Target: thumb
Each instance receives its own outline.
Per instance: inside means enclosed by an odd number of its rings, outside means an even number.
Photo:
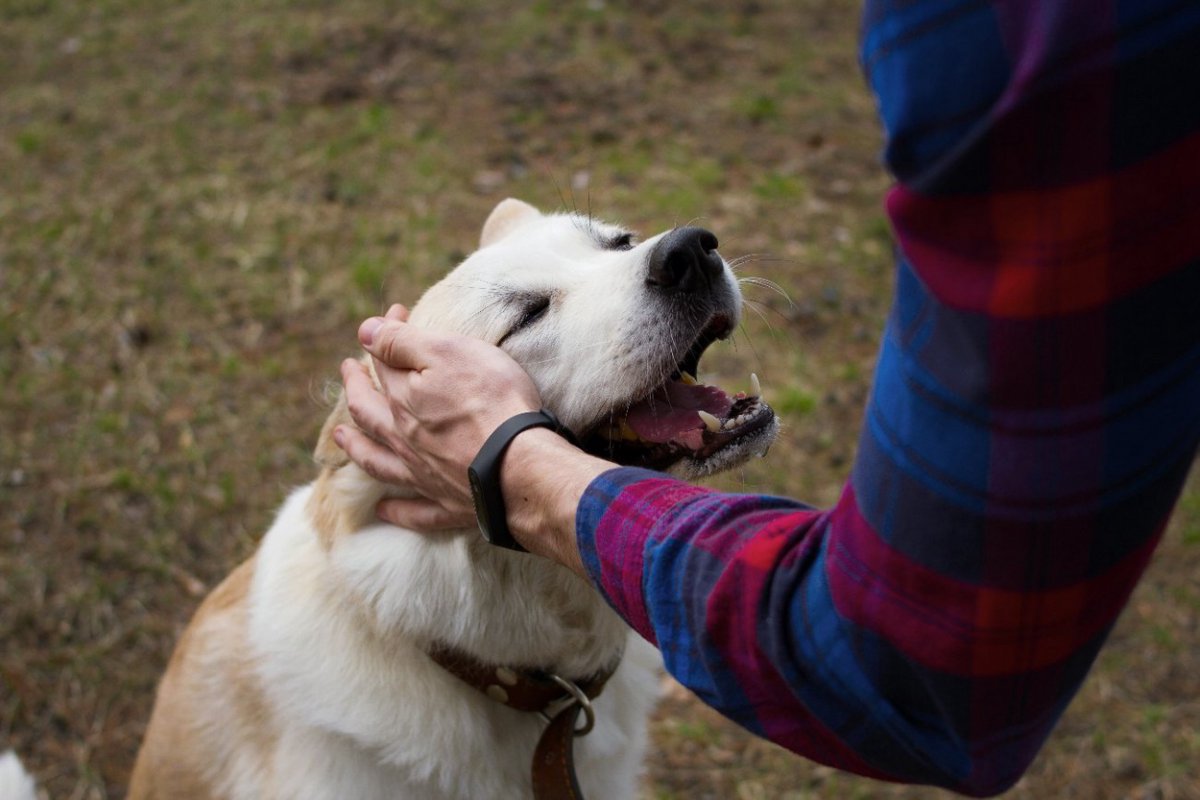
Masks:
[[[427,355],[432,341],[436,339],[436,335],[396,318],[372,317],[362,323],[358,332],[359,340],[365,350],[382,363],[395,369],[420,370],[429,367]]]

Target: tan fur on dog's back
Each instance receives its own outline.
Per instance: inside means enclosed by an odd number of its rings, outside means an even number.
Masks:
[[[239,566],[206,598],[179,642],[160,685],[156,705],[134,770],[129,793],[130,800],[148,800],[152,798],[216,798],[224,795],[215,784],[211,748],[217,739],[225,740],[228,749],[237,749],[266,763],[273,745],[270,711],[263,701],[247,645],[247,598],[255,566],[254,558]]]
[[[254,772],[257,785],[270,782],[274,751],[277,745],[279,721],[274,718],[257,670],[249,625],[250,604],[257,560],[253,557],[236,568],[202,603],[177,645],[158,688],[155,706],[131,779],[128,800],[205,800],[237,796],[238,771]],[[331,437],[337,424],[353,424],[343,394],[321,429],[313,458],[321,468],[305,507],[324,550],[332,549],[336,536],[347,535],[367,525],[373,517],[373,502],[361,503],[362,493],[380,492],[348,459]],[[361,491],[341,491],[337,483],[339,471],[349,472],[347,484]],[[234,762],[242,768],[230,770]]]

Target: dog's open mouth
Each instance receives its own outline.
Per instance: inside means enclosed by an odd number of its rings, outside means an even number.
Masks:
[[[761,391],[757,377],[751,373],[749,391],[730,395],[719,387],[700,383],[696,379],[700,357],[712,342],[729,336],[731,324],[728,318],[718,315],[707,325],[666,382],[612,414],[585,436],[583,446],[589,452],[623,465],[664,469],[684,459],[703,464],[731,451],[757,449],[761,455],[774,437],[775,413],[761,398]]]

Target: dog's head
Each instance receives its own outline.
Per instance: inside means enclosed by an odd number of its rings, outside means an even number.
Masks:
[[[695,382],[699,360],[708,345],[731,334],[740,318],[741,296],[730,268],[716,251],[717,240],[710,232],[696,227],[675,228],[640,242],[631,231],[578,214],[543,214],[525,202],[509,199],[498,204],[484,225],[480,249],[424,295],[410,315],[414,324],[476,336],[503,348],[530,373],[545,403],[576,434],[587,451],[622,464],[668,470],[690,479],[726,469],[766,450],[778,432],[778,420],[756,391],[734,394]]]

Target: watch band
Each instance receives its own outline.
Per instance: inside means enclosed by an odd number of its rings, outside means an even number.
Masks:
[[[543,410],[518,414],[505,421],[489,436],[468,469],[468,477],[472,492],[477,519],[483,538],[491,544],[522,552],[527,552],[512,535],[507,523],[505,504],[500,484],[500,468],[505,452],[515,437],[526,430],[536,427],[550,428],[573,444],[578,444],[575,438],[549,410]]]

